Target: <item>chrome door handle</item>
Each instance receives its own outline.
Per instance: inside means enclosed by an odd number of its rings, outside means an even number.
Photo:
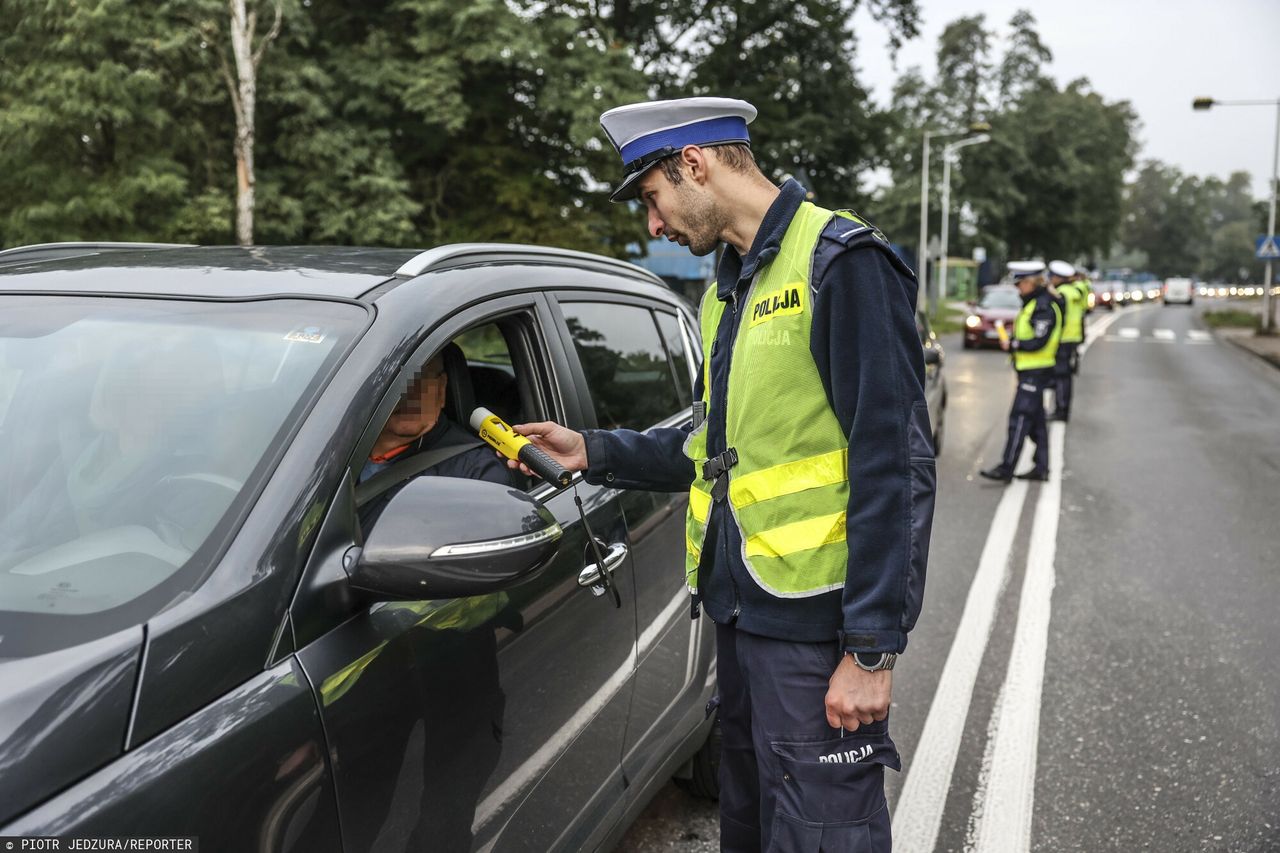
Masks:
[[[603,562],[603,569],[611,575],[627,556],[628,548],[624,543],[614,543],[609,546]],[[599,563],[589,563],[582,570],[578,578],[578,584],[582,587],[593,587],[601,582],[601,567]]]

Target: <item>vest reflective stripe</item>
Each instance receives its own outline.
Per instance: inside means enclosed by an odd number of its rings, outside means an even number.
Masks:
[[[821,455],[773,466],[731,479],[729,495],[735,507],[742,508],[757,502],[833,484],[847,480],[848,454],[847,448]]]
[[[1085,286],[1082,282],[1072,282],[1062,286],[1059,290],[1066,300],[1066,311],[1061,338],[1061,342],[1078,343],[1083,340],[1083,318],[1087,308],[1087,298]]]
[[[746,540],[745,549],[748,557],[783,557],[832,543],[844,542],[846,538],[846,512],[839,513],[798,521],[753,535]]]
[[[1014,350],[1014,365],[1017,372],[1035,369],[1051,368],[1055,365],[1057,352],[1063,329],[1062,314],[1056,302],[1051,300],[1050,305],[1055,315],[1055,323],[1048,342],[1039,350],[1025,352],[1021,350]],[[1031,323],[1031,317],[1037,304],[1037,299],[1032,299],[1025,303],[1015,322],[1015,339],[1020,340],[1032,340],[1037,337]]]
[[[764,591],[778,597],[807,597],[843,586],[848,560],[845,519],[849,496],[847,439],[832,411],[809,348],[813,293],[809,285],[813,255],[823,230],[835,214],[852,220],[854,227],[866,224],[847,213],[828,211],[803,202],[790,223],[777,256],[761,270],[736,307],[737,325],[725,398],[711,399],[710,354],[727,304],[717,298],[714,286],[704,294],[699,317],[706,363],[703,400],[724,417],[726,445],[738,451],[738,464],[729,471],[726,500],[743,543],[743,555],[749,575]],[[686,573],[689,589],[697,591],[696,571],[705,540],[712,482],[698,478],[692,483],[686,525]],[[706,425],[691,433],[684,448],[699,473],[707,457]]]
[[[705,524],[709,516],[710,508],[712,501],[712,497],[708,492],[704,491],[700,488],[691,489],[690,496],[689,509],[696,520],[703,524]]]

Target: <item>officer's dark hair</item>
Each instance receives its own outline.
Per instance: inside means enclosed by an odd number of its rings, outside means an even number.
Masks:
[[[760,171],[749,145],[742,143],[729,143],[715,146],[704,146],[709,150],[713,151],[718,160],[734,172],[745,174]],[[679,155],[663,158],[658,164],[663,174],[672,185],[679,185],[683,180],[683,167]]]

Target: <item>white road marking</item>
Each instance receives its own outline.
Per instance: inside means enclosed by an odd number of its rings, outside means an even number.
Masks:
[[[1120,315],[1113,312],[1095,323],[1091,324],[1088,328],[1089,337],[1079,346],[1078,353],[1081,357],[1087,352],[1093,341],[1101,338],[1111,326],[1119,319]]]
[[[1170,342],[1176,342],[1176,335],[1173,330],[1162,328],[1153,329],[1153,336],[1157,341]]]
[[[897,853],[931,853],[935,845],[978,671],[984,656],[1000,594],[1007,580],[1012,547],[1028,488],[1027,481],[1015,480],[1005,491],[996,509],[973,581],[919,741],[911,757],[907,776],[892,815],[892,835]],[[1019,463],[1019,471],[1030,463],[1031,443],[1025,444]]]
[[[1187,331],[1188,343],[1199,344],[1210,343],[1214,343],[1212,335],[1209,331],[1195,329],[1191,329]]]
[[[972,853],[1022,853],[1030,849],[1041,701],[1055,573],[1054,563],[1060,510],[1065,425],[1059,422],[1050,424],[1050,480],[1041,487],[1034,518],[1024,582],[1019,603],[1017,624],[1009,664],[992,727],[995,736],[989,745],[991,760],[985,786],[975,794],[974,811],[978,816]]]
[[[1136,339],[1140,336],[1140,332],[1137,328],[1131,327],[1127,327],[1118,330],[1118,334],[1121,338],[1132,339]]]

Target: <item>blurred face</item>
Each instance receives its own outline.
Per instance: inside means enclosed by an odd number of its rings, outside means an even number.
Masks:
[[[1043,277],[1039,276],[1029,276],[1017,280],[1016,285],[1020,294],[1024,296],[1028,295],[1043,283]]]
[[[711,193],[691,180],[686,170],[685,177],[679,184],[672,184],[660,167],[653,167],[638,182],[640,200],[646,205],[649,233],[655,238],[664,237],[668,240],[689,248],[695,256],[704,256],[713,252],[729,222],[727,214],[720,207]]]
[[[423,366],[390,416],[383,430],[383,437],[394,436],[407,443],[423,435],[436,425],[444,406],[447,381],[442,358],[436,357]]]

